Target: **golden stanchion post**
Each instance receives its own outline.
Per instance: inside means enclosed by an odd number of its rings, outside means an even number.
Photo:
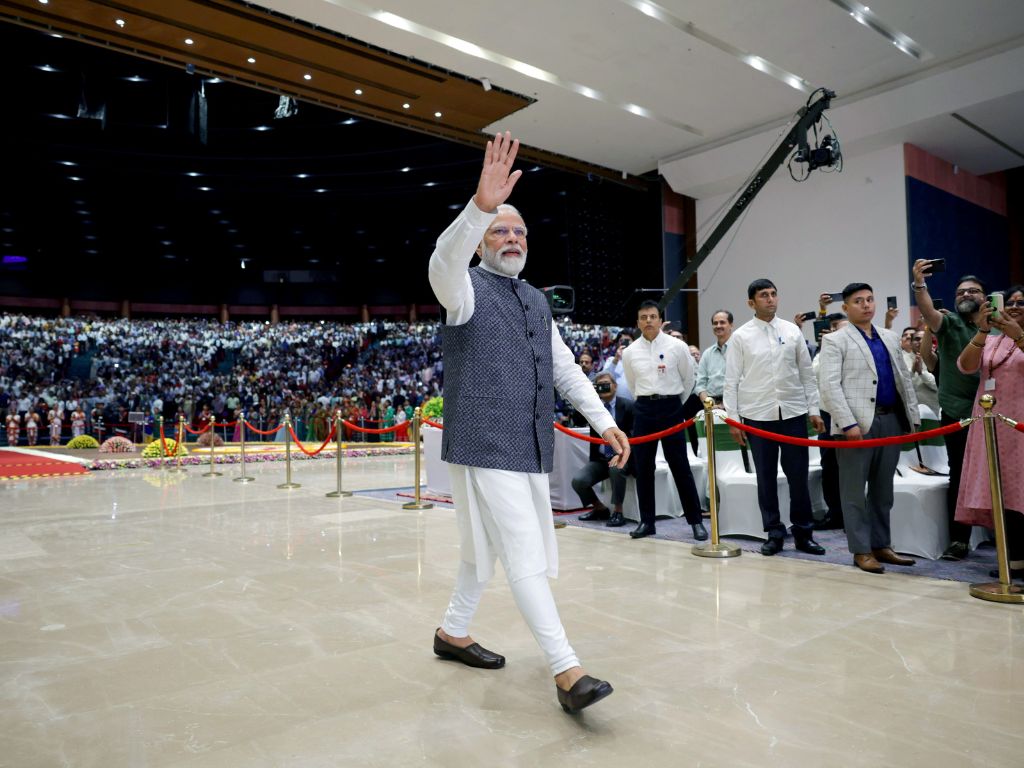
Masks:
[[[706,544],[695,544],[690,552],[696,556],[712,558],[728,558],[740,556],[741,551],[740,547],[720,543],[719,534],[717,500],[717,486],[715,470],[714,419],[713,413],[714,401],[711,397],[704,399],[704,422],[707,446],[707,468],[709,484],[709,507],[711,528],[710,539]]]
[[[343,430],[341,409],[336,412],[335,424],[336,440],[336,464],[337,486],[336,490],[325,494],[326,497],[332,498],[351,497],[353,492],[344,491],[342,487],[342,466],[343,462],[342,439]]]
[[[286,481],[276,486],[279,489],[287,489],[289,490],[301,487],[300,484],[292,482],[291,453],[291,444],[292,440],[291,433],[291,421],[290,414],[286,412],[285,417],[285,437],[286,459]]]
[[[246,456],[245,452],[246,436],[246,430],[245,425],[246,415],[243,410],[238,417],[242,422],[240,449],[240,456],[241,472],[240,476],[233,479],[234,482],[247,483],[255,481],[255,478],[246,476]]]
[[[421,501],[420,488],[421,466],[420,431],[420,427],[422,416],[420,406],[414,410],[413,422],[412,426],[415,457],[414,501],[406,503],[402,505],[402,509],[413,509],[420,510],[433,508],[433,504]]]
[[[159,430],[158,437],[160,442],[161,454],[161,468],[166,470],[168,456],[165,447],[166,442],[165,440],[164,427],[165,421],[162,415],[158,417]]]
[[[979,401],[985,413],[982,417],[988,466],[993,518],[993,526],[995,531],[999,581],[994,583],[978,583],[970,585],[970,595],[983,600],[1007,603],[1024,603],[1024,588],[1011,583],[1008,549],[1005,527],[1003,499],[997,440],[995,432],[995,415],[993,411],[996,401],[992,395],[984,394]]]
[[[182,473],[187,472],[187,468],[183,467],[181,458],[183,449],[182,443],[185,435],[184,428],[184,416],[179,413],[178,426],[176,434],[177,439],[174,451],[176,459],[176,466],[167,472]]]
[[[214,467],[215,441],[215,433],[214,420],[211,418],[209,433],[211,435],[209,448],[210,452],[209,470],[201,475],[204,477],[218,477],[224,474],[215,470]]]

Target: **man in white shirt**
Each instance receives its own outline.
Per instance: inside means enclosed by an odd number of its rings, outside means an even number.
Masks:
[[[778,302],[777,288],[771,280],[761,278],[748,285],[748,304],[756,315],[732,334],[727,354],[723,399],[728,416],[732,419],[775,434],[806,438],[808,417],[819,435],[825,429],[819,413],[819,396],[804,336],[795,324],[776,317]],[[770,556],[782,551],[785,533],[779,510],[777,479],[780,449],[782,468],[788,481],[790,493],[790,520],[797,550],[820,556],[826,551],[813,538],[813,520],[808,484],[808,449],[751,435],[749,441],[754,460],[760,510],[768,539],[761,548],[762,555]],[[731,434],[740,445],[746,442],[745,433],[737,427],[730,427]]]
[[[686,343],[663,333],[661,312],[657,302],[643,301],[638,309],[638,325],[642,336],[622,353],[623,370],[630,389],[634,394],[634,436],[638,437],[662,431],[685,421],[684,403],[694,388],[694,362]],[[701,542],[709,537],[702,521],[701,505],[686,453],[685,436],[681,431],[658,440],[636,444],[634,448],[640,523],[629,535],[633,538],[642,538],[656,533],[654,480],[657,445],[661,442],[665,458],[672,473],[687,521],[692,527],[694,537]]]
[[[487,146],[482,173],[474,198],[440,237],[429,264],[429,283],[446,313],[443,335],[445,359],[445,422],[441,457],[448,463],[461,539],[461,565],[447,611],[434,637],[434,652],[440,657],[491,670],[504,666],[505,658],[483,648],[469,637],[468,628],[498,556],[501,560],[515,601],[542,649],[555,679],[557,699],[566,712],[579,711],[612,693],[609,683],[586,675],[567,640],[547,579],[557,575],[557,554],[548,480],[553,454],[552,424],[555,388],[581,412],[618,455],[609,464],[618,467],[629,458],[628,438],[617,426],[558,333],[543,293],[517,278],[526,261],[526,225],[516,209],[504,204],[523,171],[511,171],[519,143],[500,133]],[[468,268],[475,253],[481,257],[481,266]]]

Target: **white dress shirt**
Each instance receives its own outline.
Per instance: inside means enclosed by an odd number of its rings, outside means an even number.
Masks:
[[[741,417],[761,421],[793,418],[805,414],[819,416],[819,397],[810,357],[802,331],[793,323],[776,317],[768,323],[755,317],[736,330],[731,336],[727,351],[723,403],[730,418],[737,420]]]
[[[472,200],[439,238],[429,264],[429,282],[437,298],[447,311],[446,325],[461,325],[469,321],[475,309],[475,296],[468,268],[487,228],[497,215],[481,211]],[[591,382],[576,363],[574,355],[562,339],[556,325],[551,322],[551,337],[554,386],[569,403],[585,417],[599,435],[616,425],[597,395]],[[500,275],[486,265],[482,264],[484,269]]]
[[[660,331],[652,342],[642,336],[627,347],[622,355],[623,371],[630,390],[637,397],[652,395],[679,395],[683,400],[691,394],[695,382],[694,363],[687,344]]]

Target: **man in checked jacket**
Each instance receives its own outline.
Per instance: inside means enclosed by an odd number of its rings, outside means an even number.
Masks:
[[[916,394],[895,333],[872,325],[876,309],[873,289],[867,283],[851,283],[843,291],[843,310],[848,315],[849,325],[822,337],[819,368],[822,407],[832,415],[832,434],[843,436],[847,441],[890,437],[908,433],[920,425]],[[844,448],[837,451],[840,488],[849,547],[858,568],[870,573],[884,573],[883,563],[906,566],[913,565],[915,561],[897,554],[891,549],[890,512],[893,502],[893,481],[901,450],[899,444],[870,448]]]

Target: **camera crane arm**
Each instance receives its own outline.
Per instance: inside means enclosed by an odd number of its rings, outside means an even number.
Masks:
[[[659,301],[659,308],[663,311],[672,302],[740,216],[783,163],[794,147],[799,147],[806,157],[810,152],[806,134],[821,118],[824,110],[828,109],[835,92],[821,88],[822,97],[798,110],[799,118],[776,149],[762,166],[697,252],[692,260],[688,262],[680,274]]]

